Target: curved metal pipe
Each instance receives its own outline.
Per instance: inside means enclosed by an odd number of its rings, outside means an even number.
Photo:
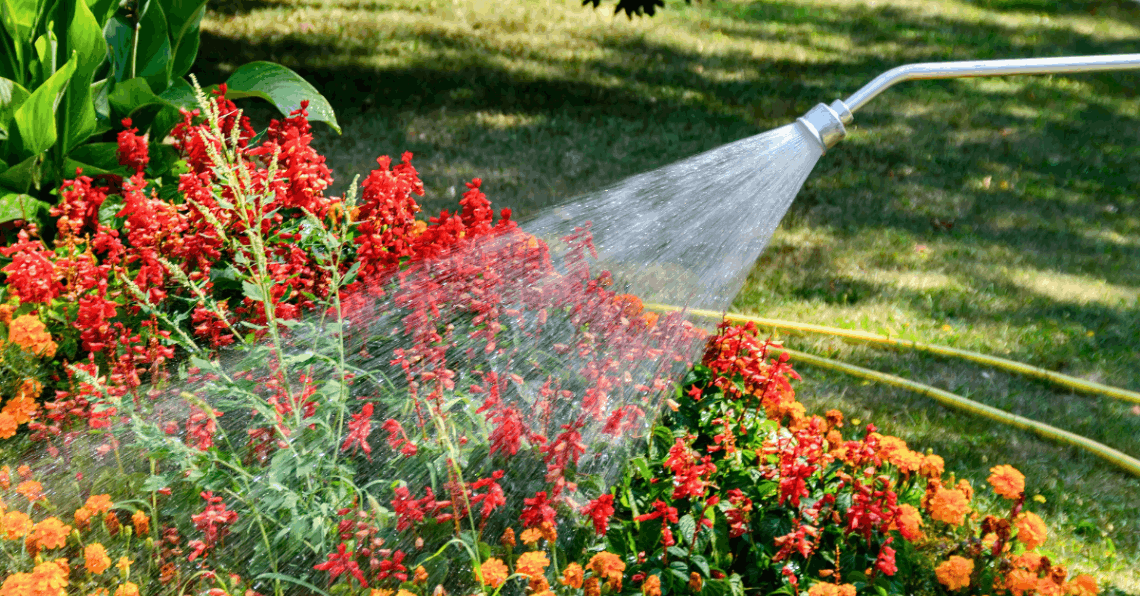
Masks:
[[[852,122],[852,113],[896,83],[910,80],[959,78],[1014,75],[1078,73],[1119,70],[1140,69],[1140,54],[1108,55],[998,60],[918,63],[900,66],[881,74],[845,100],[835,100],[830,106],[820,103],[796,122],[801,131],[818,142],[824,152],[846,136],[845,124]]]
[[[888,88],[899,82],[913,80],[1036,74],[1055,74],[1140,69],[1140,54],[1109,55],[999,60],[920,63],[901,66],[890,70],[880,75],[845,100],[844,104],[853,112]]]

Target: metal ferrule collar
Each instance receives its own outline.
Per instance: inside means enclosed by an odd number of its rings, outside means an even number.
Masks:
[[[844,124],[851,122],[853,117],[851,112],[843,102],[837,99],[829,106],[820,102],[802,117],[797,119],[796,124],[806,135],[819,143],[823,154],[847,135]]]

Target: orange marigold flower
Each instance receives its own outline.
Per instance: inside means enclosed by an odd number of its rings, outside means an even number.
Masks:
[[[9,466],[4,465],[0,470],[0,489],[7,490],[11,487],[11,472]]]
[[[542,593],[546,593],[552,596],[554,595],[549,591],[550,586],[544,575],[529,579],[528,587],[533,596],[537,596]]]
[[[509,574],[508,568],[503,561],[497,558],[490,558],[479,567],[483,585],[488,585],[493,588],[497,588],[504,583]]]
[[[27,535],[32,529],[34,525],[29,516],[20,511],[9,511],[0,517],[0,536],[7,540],[17,540]]]
[[[1041,565],[1042,556],[1040,554],[1033,552],[1025,552],[1013,559],[1012,563],[1016,566],[1032,572],[1037,572]]]
[[[42,484],[37,481],[31,480],[27,480],[17,485],[16,492],[24,496],[30,503],[38,500],[44,498],[43,489]]]
[[[30,479],[33,474],[33,472],[28,464],[23,464],[17,467],[17,472],[20,477],[25,480]]]
[[[68,583],[68,575],[70,571],[67,565],[66,559],[59,559],[42,563],[35,566],[31,574],[20,574],[28,576],[28,580],[33,589],[21,591],[6,592],[7,582],[0,590],[0,594],[6,595],[11,594],[15,595],[20,594],[52,596],[65,596]]]
[[[644,596],[661,596],[661,583],[658,575],[648,575],[645,579],[641,587],[641,591]]]
[[[133,561],[125,556],[121,556],[119,560],[116,564],[116,566],[124,576],[128,574]]]
[[[699,573],[694,571],[690,573],[690,578],[688,584],[687,584],[691,591],[698,593],[702,591],[703,587],[703,579]]]
[[[565,586],[575,589],[581,588],[583,584],[584,569],[577,563],[572,562],[563,570],[563,574],[560,583]]]
[[[142,510],[136,510],[132,516],[131,520],[135,530],[136,535],[143,536],[149,533],[149,518]]]
[[[545,551],[531,551],[523,554],[516,560],[516,571],[532,580],[536,580],[544,575],[546,567],[550,564]]]
[[[88,528],[90,518],[92,517],[92,512],[84,507],[80,507],[75,511],[74,518],[77,527],[83,530]]]
[[[88,509],[97,514],[106,513],[113,507],[113,503],[108,494],[103,494],[99,495],[93,495],[88,498],[84,506]]]
[[[114,593],[114,596],[139,596],[139,590],[137,585],[128,581],[117,587]]]
[[[938,487],[928,504],[932,518],[954,526],[962,525],[966,515],[970,510],[966,496],[960,489],[948,489],[944,487]]]
[[[11,414],[7,412],[0,412],[0,439],[5,439],[10,438],[15,435],[18,429],[18,424],[15,417]]]
[[[943,475],[945,466],[943,458],[934,454],[925,455],[924,461],[919,471],[922,476],[929,478],[939,478]]]
[[[26,314],[14,318],[9,326],[9,341],[36,355],[50,358],[54,356],[57,348],[45,326],[40,320],[37,314]]]
[[[515,533],[512,528],[507,528],[503,533],[500,542],[504,547],[514,547],[516,544]]]
[[[1037,574],[1028,570],[1015,568],[1008,573],[1004,582],[1004,588],[1009,591],[1015,596],[1021,596],[1026,593],[1035,590],[1037,583]]]
[[[959,480],[955,488],[961,492],[962,492],[968,502],[973,500],[974,491],[969,481],[965,479],[959,479]]]
[[[643,311],[643,304],[638,296],[631,294],[620,294],[613,296],[614,303],[622,308],[622,315],[627,318],[632,319]]]
[[[425,568],[421,565],[415,569],[413,583],[418,584],[422,584],[426,582],[428,578],[428,574]]]
[[[87,571],[97,575],[102,573],[111,567],[111,561],[107,554],[103,545],[99,543],[93,543],[85,547],[84,551],[85,567]]]
[[[557,539],[557,534],[555,526],[553,522],[544,521],[539,524],[538,529],[542,537],[551,543],[555,542]]]
[[[812,585],[808,592],[808,596],[856,596],[856,587],[851,584],[836,584],[830,583],[818,582]]]
[[[583,585],[584,595],[587,596],[600,596],[601,594],[600,581],[595,577],[584,579]]]
[[[42,391],[42,385],[34,379],[25,379],[14,397],[6,402],[1,411],[10,415],[14,418],[17,424],[25,424],[32,420],[39,407],[36,399]]]
[[[970,585],[970,576],[974,568],[974,561],[969,559],[958,556],[951,556],[948,560],[939,565],[935,570],[938,581],[945,586],[948,590],[955,591],[966,587]]]
[[[1038,596],[1062,596],[1062,586],[1056,583],[1049,577],[1043,577],[1037,580],[1036,588]]]
[[[67,537],[71,533],[72,527],[64,524],[58,518],[53,516],[35,524],[30,535],[30,539],[40,548],[49,549],[60,548],[65,545]]]
[[[587,564],[586,568],[592,571],[599,577],[605,580],[608,587],[617,592],[621,591],[623,573],[626,566],[618,555],[604,551],[594,555]]]
[[[1092,576],[1085,574],[1081,574],[1072,579],[1066,586],[1066,593],[1072,596],[1096,596],[1098,593],[1098,588],[1096,580]]]
[[[543,537],[541,532],[537,526],[523,530],[519,537],[519,539],[525,544],[532,545],[537,543]]]
[[[924,535],[921,529],[923,522],[921,515],[918,509],[908,504],[903,504],[899,506],[899,515],[896,522],[897,528],[904,538],[908,541],[915,541],[923,539]]]
[[[1041,518],[1034,513],[1026,511],[1021,513],[1015,520],[1015,525],[1017,529],[1017,539],[1023,543],[1027,550],[1034,550],[1045,542],[1047,535],[1047,529],[1045,524]]]

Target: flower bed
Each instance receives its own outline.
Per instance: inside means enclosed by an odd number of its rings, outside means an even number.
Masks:
[[[8,562],[0,595],[33,594],[433,594],[745,594],[1096,594],[1096,584],[1035,553],[1047,534],[1041,519],[1025,508],[1024,477],[1010,466],[995,466],[988,482],[1003,511],[985,516],[974,507],[975,487],[945,474],[941,457],[916,452],[872,427],[848,428],[837,410],[810,416],[794,396],[792,363],[772,356],[755,328],[723,325],[709,335],[679,317],[648,312],[607,273],[592,271],[588,222],[560,239],[566,256],[555,262],[547,243],[520,230],[504,209],[497,219],[475,179],[455,212],[417,221],[422,186],[407,154],[398,164],[384,157],[354,195],[325,197],[332,175],[314,149],[304,108],[271,125],[260,140],[221,88],[173,129],[182,163],[176,180],[148,175],[148,142],[126,123],[118,137],[119,159],[134,175],[80,176],[61,185],[52,231],[25,224],[5,249],[3,396],[0,430],[11,465],[0,470],[0,546]]]

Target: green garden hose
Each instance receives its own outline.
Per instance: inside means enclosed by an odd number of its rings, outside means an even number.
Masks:
[[[970,400],[950,392],[895,376],[786,348],[772,350],[788,353],[795,361],[817,367],[846,373],[858,377],[909,390],[928,397],[946,406],[964,411],[1004,424],[1032,432],[1042,437],[1087,451],[1135,475],[1140,477],[1140,461],[1101,443],[1061,429]]]
[[[959,358],[1032,378],[1041,379],[1078,392],[1110,397],[1140,405],[1140,393],[1085,380],[1011,360],[970,351],[895,338],[861,331],[737,314],[689,308],[688,313],[696,316],[742,322],[752,322],[762,327],[835,336],[847,340],[875,345],[909,349],[943,356]],[[677,306],[646,304],[646,308],[669,311],[680,310]]]

